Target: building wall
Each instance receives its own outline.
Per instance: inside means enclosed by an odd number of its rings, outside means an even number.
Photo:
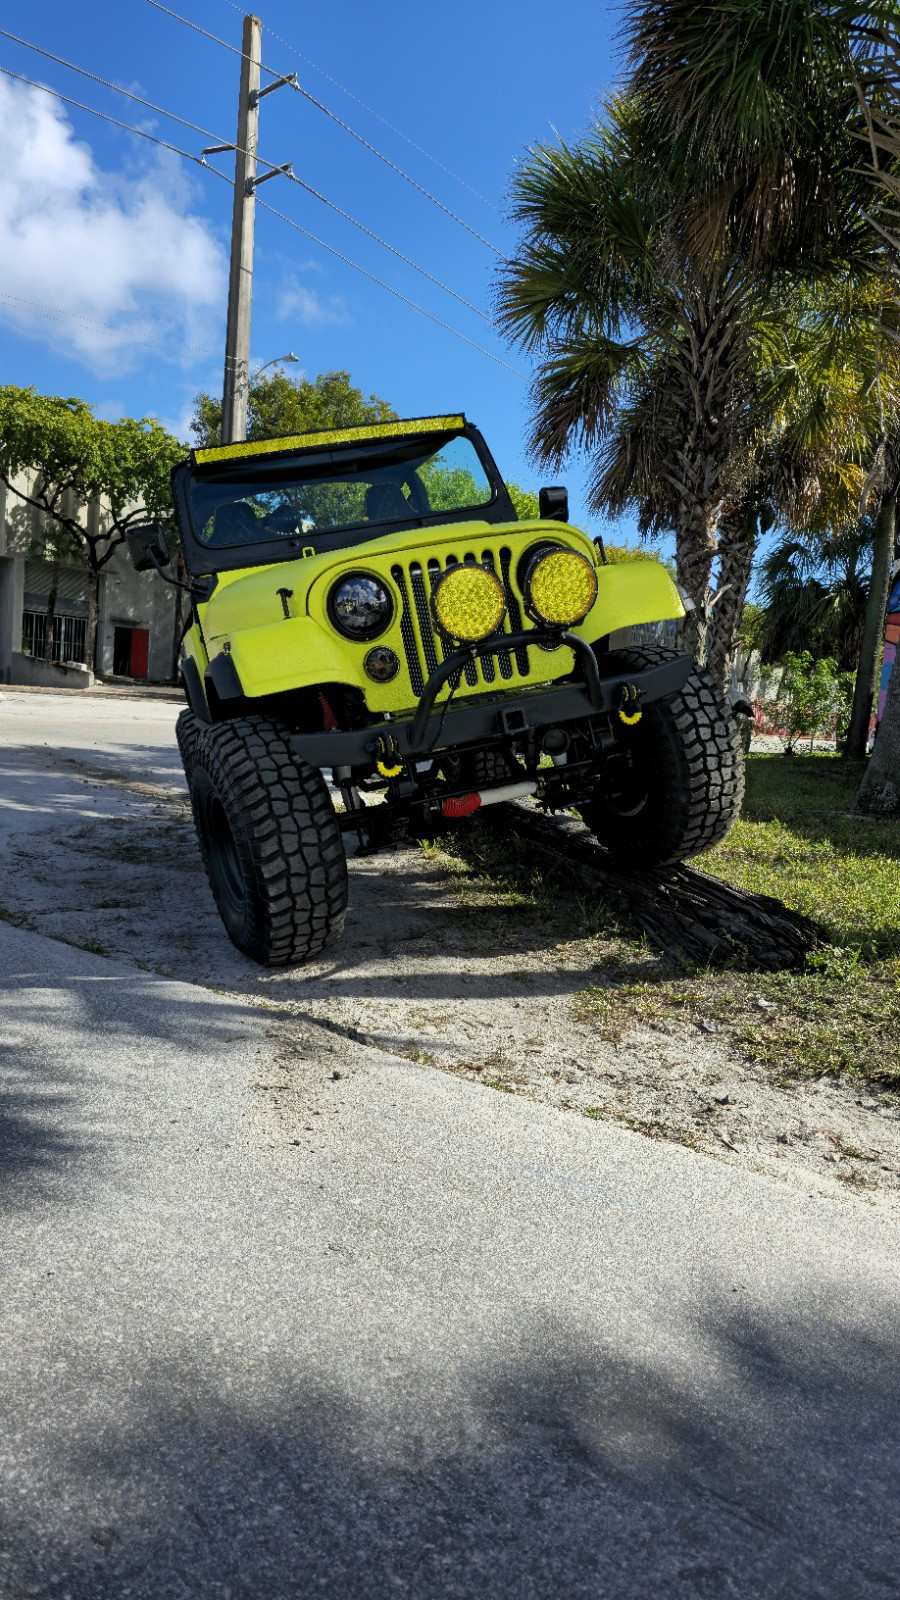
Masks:
[[[104,569],[100,587],[100,609],[96,661],[98,674],[106,676],[113,674],[116,627],[149,629],[148,679],[159,681],[171,679],[177,593],[154,573],[135,573],[125,546],[120,547]],[[22,650],[24,612],[45,612],[51,581],[51,563],[42,559],[45,518],[0,485],[0,682],[16,682],[13,657]],[[58,615],[87,617],[88,575],[85,566],[67,562],[62,565]],[[81,514],[99,529],[104,508],[94,503]],[[20,482],[27,489],[27,479]]]

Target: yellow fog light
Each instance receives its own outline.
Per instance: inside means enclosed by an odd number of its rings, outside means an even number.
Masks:
[[[499,579],[485,567],[472,564],[461,564],[449,568],[439,579],[433,593],[434,614],[440,626],[451,638],[464,642],[474,643],[493,635],[502,624],[506,609],[505,593]]]
[[[539,554],[526,580],[526,595],[532,609],[541,620],[552,625],[573,625],[583,620],[595,602],[598,590],[596,572],[587,558],[575,550],[556,548]]]

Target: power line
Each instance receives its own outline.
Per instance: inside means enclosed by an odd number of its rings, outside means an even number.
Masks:
[[[368,279],[384,289],[398,299],[495,363],[522,379],[526,376],[500,358],[474,341],[385,282],[287,216],[258,198],[258,204]],[[1,66],[0,73],[109,123],[170,151],[199,166],[204,171],[213,174],[233,187],[232,180],[197,156],[132,125],[120,121],[107,114]]]
[[[487,349],[481,346],[379,278],[299,224],[263,200],[257,199],[257,204],[268,211],[353,269],[391,294],[495,363],[523,380],[526,376]]]
[[[294,174],[286,175],[296,184],[334,211],[395,256],[433,283],[445,291],[491,326],[494,322],[486,313],[409,258],[358,220]]]
[[[316,62],[299,50],[291,42],[263,23],[263,31],[332,84],[414,149],[429,160],[441,170],[492,210],[498,211],[498,207],[466,180],[390,121],[381,113]],[[239,14],[243,14],[244,5],[234,0],[223,1]]]
[[[397,174],[494,253],[503,261],[507,259],[502,251],[444,204],[349,125],[345,122],[307,90],[298,84],[297,89],[299,93],[349,134]]]
[[[219,136],[175,114],[160,107],[138,95],[51,52],[0,27],[0,35],[48,59],[141,105],[157,114],[161,115],[207,138],[217,139]]]
[[[207,170],[216,170],[207,167],[200,157],[175,146],[136,126],[122,122],[106,113],[76,100],[0,65],[0,72],[10,78],[23,83],[63,102],[170,151],[186,159]]]
[[[347,132],[364,147],[487,248],[503,260],[507,259],[503,252],[404,170],[373,145],[310,92],[297,83],[297,92]],[[239,56],[241,51],[179,13],[162,4],[160,0],[148,0],[148,3],[184,25]],[[261,69],[274,77],[279,75],[273,69],[262,65]]]
[[[220,140],[221,136],[187,120],[126,89],[0,27],[0,35],[40,55],[193,131],[210,140]],[[413,269],[491,325],[493,319],[448,285],[412,260],[317,190],[292,174],[287,174],[297,184]],[[271,169],[274,164],[258,157],[260,164]]]
[[[121,343],[171,349],[171,340],[140,338],[124,335],[122,331],[92,318],[28,300],[23,297],[0,291],[0,300],[23,307],[36,314],[48,319],[83,325],[106,336],[117,340]],[[218,351],[181,343],[179,349],[192,351],[205,355],[218,355]]]

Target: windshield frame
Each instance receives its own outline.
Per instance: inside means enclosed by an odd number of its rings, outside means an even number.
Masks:
[[[455,438],[467,438],[473,445],[491,490],[491,499],[481,506],[415,514],[392,520],[350,524],[343,527],[267,539],[253,543],[216,547],[199,539],[190,487],[192,480],[209,475],[221,479],[233,473],[235,481],[246,481],[247,469],[264,470],[267,463],[281,467],[289,460],[297,460],[300,475],[304,459],[312,465],[333,465],[338,472],[343,458],[361,455],[366,440],[331,441],[325,446],[312,444],[299,449],[279,451],[277,439],[270,454],[257,454],[205,467],[190,460],[179,465],[173,472],[173,492],[186,565],[192,577],[303,558],[312,549],[316,554],[336,553],[390,537],[394,533],[421,530],[424,536],[430,528],[458,522],[506,523],[518,520],[504,482],[479,430],[469,422],[436,435],[431,429],[418,434],[407,425],[395,438],[374,438],[371,443],[386,447],[394,443],[406,448],[417,443],[435,452]]]

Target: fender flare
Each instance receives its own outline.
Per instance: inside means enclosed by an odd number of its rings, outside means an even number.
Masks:
[[[215,695],[220,702],[243,700],[244,692],[235,664],[230,655],[221,652],[209,662],[204,677],[204,694],[207,702],[210,698],[206,693],[206,684],[211,685]]]
[[[185,690],[190,708],[199,722],[207,725],[211,723],[211,718],[204,688],[196,662],[191,658],[183,656],[181,666]]]

